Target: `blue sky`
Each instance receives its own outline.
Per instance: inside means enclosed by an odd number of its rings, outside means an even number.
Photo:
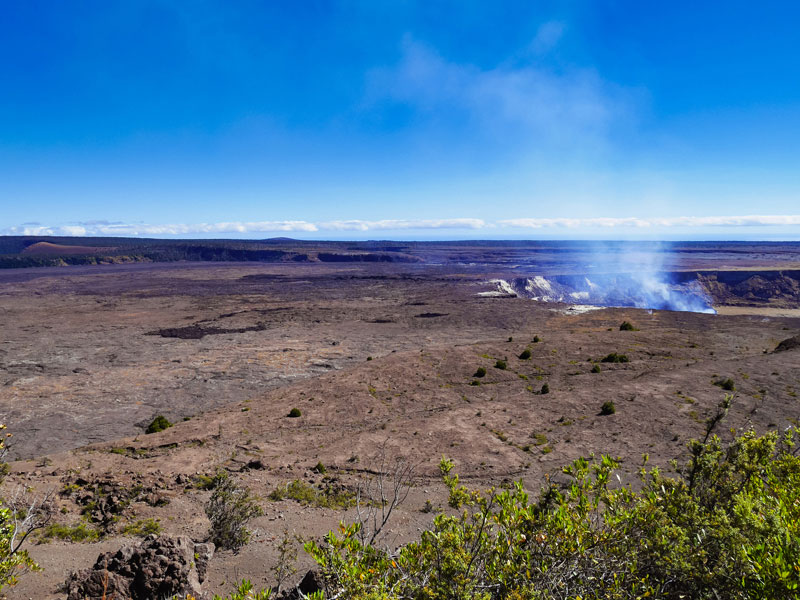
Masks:
[[[271,237],[376,239],[553,238],[800,239],[800,37],[796,33],[800,5],[792,2],[569,2],[374,2],[214,2],[90,1],[63,3],[31,1],[3,4],[0,26],[0,233],[130,235],[197,237]]]

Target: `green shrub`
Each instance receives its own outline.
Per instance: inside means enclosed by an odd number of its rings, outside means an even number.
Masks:
[[[539,343],[541,340],[539,336],[537,335],[535,335],[532,340],[532,343]]]
[[[301,417],[302,414],[300,409],[298,408],[292,408],[289,412],[287,416],[291,418],[296,418]]]
[[[550,392],[550,388],[548,383],[544,383],[542,387],[540,393],[543,394],[547,394]]]
[[[320,461],[314,466],[314,471],[318,473],[319,474],[324,474],[328,471],[327,470],[324,464]]]
[[[203,490],[213,490],[229,476],[224,470],[219,470],[212,476],[200,474],[194,476],[194,487]]]
[[[727,391],[735,391],[735,382],[730,378],[726,378],[724,379],[720,379],[714,382],[714,386],[715,385]]]
[[[232,594],[224,598],[218,595],[214,595],[213,600],[270,600],[272,597],[272,589],[266,589],[256,592],[252,582],[248,580],[243,580]],[[318,592],[305,596],[310,600],[323,600],[322,594]],[[185,600],[194,599],[193,596],[187,595]]]
[[[619,329],[621,331],[634,331],[638,330],[628,321],[624,321],[620,324]]]
[[[600,365],[595,363],[596,364],[593,364],[591,371],[593,373],[599,373],[601,372],[601,368]]]
[[[605,401],[601,407],[600,414],[605,416],[615,414],[616,410],[613,401]]]
[[[263,513],[247,488],[241,487],[229,477],[227,473],[221,472],[220,479],[205,507],[205,511],[211,523],[209,535],[210,541],[220,548],[236,550],[242,547],[249,541],[250,533],[246,526],[249,521]]]
[[[689,444],[690,458],[671,478],[642,466],[638,486],[619,486],[613,474],[620,464],[610,457],[580,458],[562,470],[570,480],[567,485],[548,484],[532,502],[521,481],[507,489],[482,491],[462,486],[450,460],[442,459],[440,468],[453,512],[437,514],[429,530],[396,551],[363,543],[359,535],[360,525],[342,524],[338,532],[330,532],[322,542],[309,542],[304,546],[320,568],[330,596],[358,600],[415,598],[428,600],[507,599],[522,600],[656,598],[664,600],[769,599],[797,599],[800,580],[800,456],[796,455],[798,428],[779,436],[774,432],[758,438],[751,430],[740,435],[726,448],[714,434]]]
[[[295,480],[287,484],[278,487],[269,494],[269,499],[273,501],[280,501],[286,499],[291,499],[305,506],[339,509],[346,509],[355,505],[355,493],[342,488],[331,486],[319,489],[301,480]]]
[[[152,534],[159,534],[162,529],[160,522],[157,519],[149,518],[147,519],[139,520],[127,524],[121,528],[120,533],[123,535],[127,535],[145,537]]]
[[[66,540],[72,542],[89,542],[96,541],[100,536],[99,531],[84,521],[81,521],[75,524],[70,525],[51,523],[40,532],[40,539],[43,541],[54,539]]]
[[[480,378],[484,377],[487,373],[487,369],[483,367],[479,367],[474,374],[473,377]]]
[[[607,355],[600,360],[600,362],[605,363],[626,363],[630,362],[627,355],[621,354],[617,354],[616,352],[612,352]]]
[[[503,370],[507,369],[507,362],[506,360],[498,359],[495,364],[494,367],[497,369]]]
[[[171,422],[162,415],[157,415],[154,419],[148,426],[145,431],[146,434],[150,434],[159,432],[164,430],[173,426]]]
[[[526,360],[530,359],[532,354],[531,355],[531,350],[526,348],[519,356],[519,359]]]

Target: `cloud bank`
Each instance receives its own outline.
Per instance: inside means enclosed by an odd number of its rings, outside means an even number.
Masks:
[[[301,220],[205,223],[189,224],[153,224],[94,221],[57,225],[46,225],[38,223],[27,223],[0,230],[1,235],[50,236],[165,236],[276,233],[319,233],[321,238],[326,232],[419,231],[443,230],[462,231],[487,231],[487,237],[502,231],[587,230],[657,230],[687,228],[723,228],[800,226],[800,215],[748,215],[703,217],[691,216],[644,218],[632,217],[560,218],[517,218],[490,222],[475,218],[400,220],[342,220],[313,222]]]

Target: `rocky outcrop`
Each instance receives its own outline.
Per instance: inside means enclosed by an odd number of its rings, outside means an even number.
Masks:
[[[191,594],[197,596],[201,594],[201,584],[205,577],[208,563],[214,551],[214,544],[197,544],[186,536],[172,537],[150,535],[137,545],[125,546],[114,552],[101,554],[93,567],[72,574],[66,583],[67,600],[99,600],[112,597],[116,600],[150,600],[156,598],[169,598],[175,595]]]
[[[800,348],[800,335],[797,335],[790,338],[785,339],[778,344],[774,352],[781,352],[790,350]]]

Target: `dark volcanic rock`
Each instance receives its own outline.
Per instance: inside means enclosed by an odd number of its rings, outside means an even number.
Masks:
[[[213,544],[195,544],[190,538],[183,536],[174,538],[151,535],[135,546],[124,546],[115,553],[101,553],[93,567],[72,574],[66,583],[67,600],[99,600],[112,597],[116,600],[150,600],[156,598],[167,598],[190,593],[198,597],[201,593],[200,585],[205,577],[208,564],[214,550]]]
[[[316,592],[324,590],[324,581],[320,572],[313,570],[309,570],[300,582],[295,588],[282,592],[278,598],[281,600],[298,600]]]
[[[784,340],[779,343],[774,352],[780,352],[795,349],[800,347],[800,334]]]

